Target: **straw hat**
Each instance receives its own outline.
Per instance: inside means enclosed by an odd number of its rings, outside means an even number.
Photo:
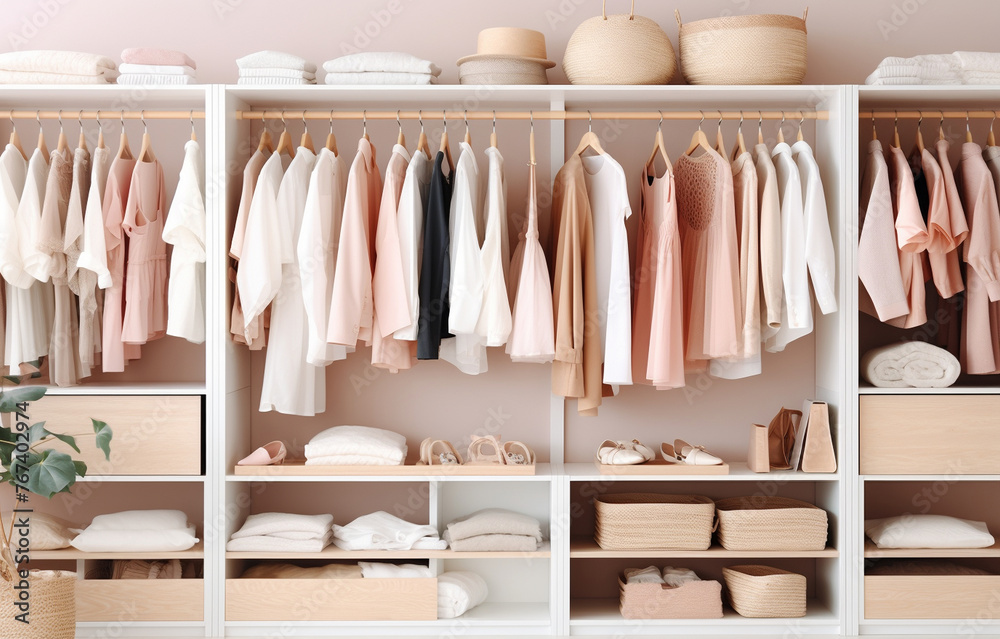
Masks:
[[[477,50],[476,54],[463,57],[456,62],[461,67],[465,62],[492,59],[515,59],[539,64],[545,69],[553,67],[556,63],[547,59],[544,35],[540,32],[528,29],[508,27],[499,27],[482,30],[478,35]]]

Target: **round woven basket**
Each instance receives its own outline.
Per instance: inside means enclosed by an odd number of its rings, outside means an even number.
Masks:
[[[708,497],[689,495],[667,495],[655,493],[625,493],[605,495],[595,498],[596,525],[595,540],[602,549],[655,549],[704,550],[710,548],[714,513],[714,502]]]
[[[807,50],[806,11],[801,18],[785,15],[762,15],[726,16],[682,24],[679,12],[675,12],[679,28],[679,47],[682,73],[688,84],[744,85],[767,84],[802,84],[807,68]]]
[[[477,59],[464,61],[459,65],[460,84],[495,85],[529,85],[548,84],[545,66],[535,61],[517,58],[495,57],[485,57]]]
[[[826,511],[812,504],[794,499],[779,497],[754,496],[722,499],[715,502],[718,520],[718,540],[725,549],[741,551],[762,550],[820,550],[825,549],[828,535],[828,524]]]
[[[668,84],[676,72],[676,58],[672,44],[667,35],[654,20],[634,14],[634,0],[630,14],[606,15],[606,0],[602,5],[602,16],[586,19],[571,35],[564,55],[563,67],[571,84],[595,85]]]
[[[15,616],[26,612],[15,605],[19,598],[21,590],[14,589],[12,584],[0,579],[0,637],[7,639],[74,639],[76,627],[75,591],[76,583],[76,573],[63,571],[36,570],[30,572],[27,604],[28,624],[18,621]]]
[[[757,565],[739,565],[723,568],[723,575],[727,589],[729,602],[736,612],[744,617],[759,618],[792,618],[805,616],[807,579],[802,575],[767,566]]]

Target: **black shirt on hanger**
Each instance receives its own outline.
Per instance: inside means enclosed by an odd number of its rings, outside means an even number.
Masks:
[[[418,340],[417,359],[438,359],[440,340],[451,336],[448,327],[450,271],[450,251],[449,219],[452,190],[451,174],[445,177],[442,166],[445,154],[439,150],[434,162],[424,214],[423,243],[419,288],[420,306],[418,326]]]

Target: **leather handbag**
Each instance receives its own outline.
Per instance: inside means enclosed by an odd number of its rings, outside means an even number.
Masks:
[[[771,469],[780,470],[791,469],[791,455],[795,440],[796,431],[802,416],[801,411],[782,408],[771,421],[768,427],[768,441],[769,461]]]

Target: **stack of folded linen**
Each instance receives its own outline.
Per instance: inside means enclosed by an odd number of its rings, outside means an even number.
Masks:
[[[440,539],[437,529],[433,526],[413,524],[383,511],[379,511],[358,518],[345,526],[333,526],[333,544],[344,550],[407,550],[411,549],[442,550],[447,548],[447,543]]]
[[[104,84],[113,82],[118,74],[114,61],[107,57],[95,54],[67,51],[45,50],[29,50],[4,53],[0,54],[0,84]]]
[[[346,425],[329,428],[314,436],[305,447],[306,465],[403,465],[408,450],[405,437],[392,431],[371,427]]]
[[[525,552],[536,551],[542,539],[539,521],[530,516],[503,509],[484,509],[452,522],[447,525],[444,538],[450,545],[451,549],[458,552],[466,551],[495,552],[503,551],[514,552]]]
[[[953,54],[957,59],[960,66],[964,85],[1000,85],[1000,53],[990,52],[972,52],[958,51]]]
[[[189,523],[185,513],[175,510],[136,510],[96,516],[88,527],[72,540],[72,546],[84,552],[177,552],[189,549],[199,542],[195,534],[195,526]]]
[[[438,575],[438,619],[455,619],[484,602],[488,595],[488,588],[486,582],[479,574],[468,571],[451,571]]]
[[[118,84],[154,84],[183,85],[196,83],[196,63],[188,56],[182,52],[164,49],[146,48],[128,48],[121,52],[122,63],[119,68],[121,74],[118,79]]]
[[[933,54],[915,56],[910,58],[894,57],[886,57],[864,82],[869,85],[910,85],[933,84],[962,84],[962,78],[955,56],[951,54]]]
[[[288,53],[264,50],[240,58],[236,61],[239,71],[238,85],[262,85],[285,84],[291,85],[306,84],[315,84],[316,78],[316,65],[308,62],[302,58]]]
[[[323,68],[327,72],[325,83],[329,85],[350,85],[354,84],[369,85],[407,85],[436,84],[441,73],[441,69],[431,62],[405,53],[391,52],[365,52],[335,58],[324,63]]]
[[[328,514],[316,515],[304,515],[281,513],[262,513],[249,516],[240,530],[234,533],[226,547],[229,552],[298,552],[303,553],[320,552],[329,544],[332,537],[332,528],[333,516]]]

